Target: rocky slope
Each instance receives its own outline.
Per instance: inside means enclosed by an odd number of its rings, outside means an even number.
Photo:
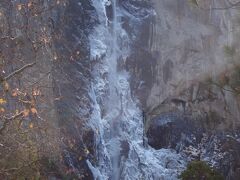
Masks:
[[[4,128],[0,138],[1,178],[30,177],[84,179],[140,179],[176,179],[189,161],[196,159],[204,160],[219,171],[229,180],[237,180],[240,176],[240,164],[239,101],[240,87],[238,55],[239,43],[239,23],[238,6],[234,6],[226,0],[212,1],[202,0],[195,4],[185,0],[115,0],[91,0],[17,1],[2,0],[0,4],[0,19],[1,51],[0,62],[1,92],[0,103],[1,119],[16,115],[20,110],[20,115]],[[1,79],[29,63],[35,64],[30,66],[6,81]],[[5,127],[5,122],[1,121],[1,127]]]

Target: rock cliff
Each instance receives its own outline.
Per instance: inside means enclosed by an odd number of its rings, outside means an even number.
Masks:
[[[199,159],[208,161],[211,165],[216,167],[225,175],[226,179],[237,179],[239,176],[239,155],[237,151],[239,148],[239,93],[236,81],[239,81],[238,70],[239,64],[237,54],[239,46],[237,39],[239,33],[238,28],[239,26],[238,21],[239,17],[235,8],[230,5],[227,1],[198,1],[197,5],[188,1],[182,0],[180,1],[152,1],[152,6],[155,12],[154,16],[142,26],[142,35],[137,42],[141,50],[133,52],[132,58],[128,61],[130,69],[132,73],[132,85],[134,92],[142,102],[143,108],[147,115],[147,121],[145,125],[149,144],[156,149],[167,148],[172,148],[181,153],[192,152],[194,157],[189,159]],[[219,157],[212,155],[217,153]],[[229,146],[228,150],[224,147]]]
[[[240,176],[240,127],[239,100],[240,90],[239,39],[239,2],[226,0],[201,0],[197,1],[179,0],[68,0],[23,0],[1,0],[0,5],[0,84],[0,179],[28,178],[59,179],[105,179],[109,178],[122,179],[176,179],[190,160],[203,160],[221,173],[229,180],[237,180]]]

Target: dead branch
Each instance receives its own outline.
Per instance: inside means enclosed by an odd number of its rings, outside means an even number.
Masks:
[[[0,174],[4,174],[14,171],[19,171],[23,169],[23,168],[30,167],[34,164],[38,163],[40,160],[41,159],[37,159],[37,160],[32,161],[29,163],[17,168],[15,167],[16,168],[5,169],[1,170],[0,173]]]
[[[2,127],[0,129],[0,134],[2,134],[2,133],[5,129],[6,128],[8,123],[13,120],[17,118],[22,117],[24,115],[24,111],[21,111],[21,112],[10,117],[7,117],[3,116],[3,120],[4,120]]]
[[[32,62],[34,63],[27,64],[22,67],[19,69],[18,69],[11,73],[3,79],[6,81],[8,80],[17,74],[21,73],[23,71],[27,68],[31,67],[36,64],[36,62]]]
[[[17,38],[16,37],[8,36],[4,36],[0,38],[2,40],[9,39],[13,40]]]
[[[19,101],[25,104],[31,105],[34,104],[30,101],[26,101],[26,100],[19,99]]]
[[[223,87],[219,84],[215,82],[211,82],[207,84],[212,85],[214,85],[219,88],[225,91],[232,92],[230,93],[236,94],[236,91],[229,89],[227,89]]]

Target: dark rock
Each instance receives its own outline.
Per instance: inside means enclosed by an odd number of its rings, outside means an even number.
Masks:
[[[57,52],[58,59],[54,65],[54,92],[56,97],[63,97],[54,103],[57,110],[62,139],[64,139],[64,151],[63,155],[65,164],[69,170],[70,169],[74,168],[74,174],[80,179],[93,179],[93,176],[87,164],[86,160],[94,161],[95,159],[94,131],[87,128],[87,120],[89,119],[91,111],[91,101],[88,94],[91,77],[90,52],[90,48],[88,36],[94,27],[98,22],[96,13],[91,1],[69,0],[64,13],[64,17],[57,23],[54,41]],[[85,177],[81,177],[82,174]]]
[[[106,14],[108,18],[108,20],[112,21],[113,17],[113,11],[112,4],[108,4],[110,5],[106,5],[105,7],[106,11]]]
[[[156,117],[151,121],[147,132],[147,136],[149,145],[156,149],[167,148],[171,148],[182,154],[187,156],[191,160],[201,160],[205,161],[212,166],[222,174],[228,180],[235,180],[239,178],[240,172],[240,132],[224,132],[213,131],[211,126],[209,131],[208,127],[209,121],[206,116],[206,121],[198,121],[194,120],[190,117],[182,113],[168,112],[169,113],[164,113]]]
[[[230,133],[222,132],[224,133],[217,133],[213,135],[209,135],[209,136],[203,144],[203,147],[204,151],[201,158],[205,160],[214,167],[225,176],[227,180],[235,180],[239,178],[240,176],[240,147],[239,132],[237,133],[230,132]]]
[[[144,101],[147,97],[150,92],[150,88],[148,87],[152,87],[155,77],[155,72],[153,71],[153,67],[155,63],[156,59],[148,52],[143,49],[139,50],[134,51],[134,54],[133,54],[127,58],[126,65],[126,69],[132,74],[130,84],[131,88],[136,96],[141,100],[144,105]],[[141,70],[142,67],[145,67],[144,71]]]
[[[163,66],[163,79],[164,83],[166,83],[170,80],[172,79],[172,73],[173,63],[170,59],[166,61]]]
[[[119,4],[123,11],[126,11],[126,15],[121,18],[122,22],[122,26],[128,34],[129,36],[131,48],[132,49],[129,56],[127,57],[124,68],[131,74],[130,79],[130,84],[133,96],[135,96],[139,98],[143,106],[145,106],[146,100],[150,93],[151,88],[156,78],[156,72],[154,66],[157,60],[160,56],[156,53],[157,55],[153,54],[149,51],[148,44],[150,37],[151,31],[150,27],[154,19],[152,9],[152,4],[148,1],[143,0],[139,1],[135,1],[129,0],[126,1],[120,0]],[[144,70],[141,68],[144,67]]]
[[[196,126],[188,117],[178,113],[166,113],[159,116],[152,120],[149,126],[147,133],[148,141],[149,145],[156,149],[167,148],[173,148],[179,151],[185,146],[197,146],[197,145],[200,141],[202,137],[203,132],[204,132],[202,128]]]
[[[121,152],[120,150],[121,156],[125,156],[123,157],[128,158],[129,151],[130,149],[128,141],[121,141]]]

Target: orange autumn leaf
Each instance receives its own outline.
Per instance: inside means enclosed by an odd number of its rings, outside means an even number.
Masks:
[[[19,96],[18,95],[17,91],[13,91],[12,94],[13,97]]]
[[[33,5],[32,2],[30,2],[27,4],[28,8],[29,8]]]
[[[6,102],[7,101],[1,98],[0,99],[0,104],[5,104]]]
[[[12,91],[12,96],[15,97],[20,95],[24,95],[25,97],[25,93],[24,93],[18,90],[20,89],[17,88],[13,90]]]
[[[9,89],[9,84],[5,81],[4,80],[3,85],[4,91],[8,91]]]
[[[33,123],[30,123],[29,125],[29,129],[30,127],[31,129],[34,127]]]
[[[29,115],[29,110],[27,109],[26,108],[23,112],[23,116],[26,117]]]
[[[40,96],[41,95],[41,91],[39,89],[35,89],[32,91],[32,95],[35,96]]]
[[[22,5],[20,4],[16,6],[18,7],[17,8],[19,11],[22,10]]]
[[[36,108],[31,108],[31,112],[34,114],[37,114],[37,112]]]

